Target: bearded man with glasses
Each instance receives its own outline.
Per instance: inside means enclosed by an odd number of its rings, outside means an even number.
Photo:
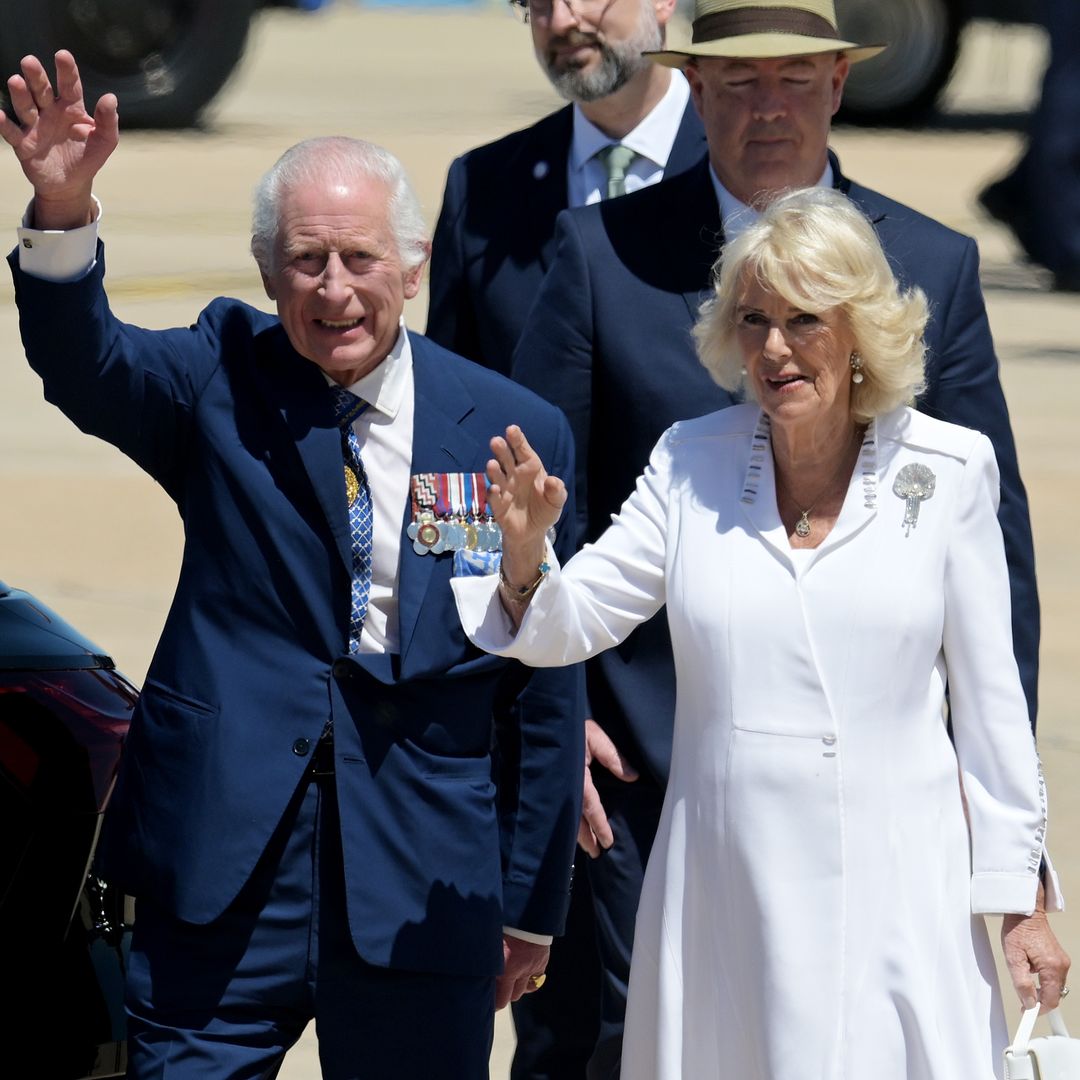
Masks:
[[[451,164],[433,244],[427,333],[438,343],[505,374],[529,309],[554,252],[555,219],[560,211],[633,191],[685,171],[701,160],[705,152],[703,128],[689,100],[688,84],[680,72],[659,68],[641,54],[662,46],[676,0],[529,0],[510,5],[530,27],[536,57],[557,92],[571,103],[532,126],[464,154]]]

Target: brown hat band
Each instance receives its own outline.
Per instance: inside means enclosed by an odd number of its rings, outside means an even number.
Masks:
[[[756,7],[730,11],[710,13],[694,20],[692,42],[696,44],[755,33],[788,33],[835,40],[839,31],[827,19],[801,9],[791,8]]]

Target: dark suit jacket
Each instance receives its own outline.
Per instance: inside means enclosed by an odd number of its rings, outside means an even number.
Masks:
[[[347,655],[351,564],[340,438],[323,373],[293,350],[277,319],[232,299],[214,300],[191,328],[154,332],[121,323],[107,310],[101,249],[96,269],[74,284],[53,284],[23,275],[13,263],[27,356],[44,381],[46,395],[83,429],[117,445],[160,483],[177,504],[185,529],[184,557],[175,596],[132,725],[104,840],[107,867],[130,893],[149,896],[183,920],[204,924],[222,913],[247,880],[308,767],[311,748],[332,718],[350,927],[359,954],[375,965],[464,974],[495,974],[502,968],[501,926],[558,934],[564,918],[579,808],[582,744],[578,675],[544,671],[535,676],[476,651],[462,633],[449,585],[453,555],[417,555],[404,539],[400,564],[400,656]],[[572,440],[561,414],[526,390],[411,334],[416,379],[412,473],[483,470],[490,436],[517,421],[566,467],[572,462]],[[492,775],[493,717],[529,681],[509,718],[519,748],[517,782],[501,822]],[[402,538],[411,516],[402,505]]]
[[[512,353],[545,273],[555,253],[555,223],[558,214],[568,206],[567,168],[572,136],[572,106],[568,106],[533,125],[457,158],[450,167],[442,207],[434,235],[430,275],[428,335],[444,346],[504,374],[509,372]],[[666,178],[680,173],[696,164],[706,152],[703,128],[692,104],[688,101],[665,171]]]
[[[570,420],[577,448],[576,486],[579,543],[596,538],[631,491],[659,435],[674,422],[733,404],[733,397],[713,383],[696,358],[690,332],[722,240],[719,209],[706,160],[694,170],[633,195],[559,215],[557,255],[530,316],[514,359],[513,377],[562,407]],[[992,439],[1001,469],[1002,495],[1000,512],[1011,573],[1015,648],[1034,724],[1039,628],[1039,614],[1029,516],[978,276],[978,256],[975,242],[916,212],[844,178],[834,157],[836,184],[870,216],[900,281],[922,287],[931,302],[932,316],[927,332],[927,388],[917,406],[926,413],[983,431]],[[630,757],[663,784],[668,769],[674,708],[674,671],[666,622],[656,618],[587,666],[588,699],[595,718]]]

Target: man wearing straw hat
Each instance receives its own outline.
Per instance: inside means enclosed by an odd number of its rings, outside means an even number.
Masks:
[[[849,67],[884,48],[845,40],[838,30],[832,0],[698,0],[690,43],[650,54],[659,65],[683,68],[706,130],[709,158],[682,175],[635,195],[559,215],[556,253],[515,352],[512,376],[565,409],[578,446],[576,485],[578,544],[597,538],[633,487],[658,437],[671,423],[733,404],[735,399],[713,383],[695,356],[690,332],[719,250],[755,219],[755,209],[786,188],[826,184],[844,192],[869,216],[902,283],[922,287],[930,301],[926,390],[917,403],[921,411],[986,432],[993,443],[1001,471],[1001,517],[1010,569],[1014,646],[1034,724],[1036,696],[1039,614],[1029,516],[978,276],[978,254],[974,241],[845,177],[827,142]],[[587,772],[583,835],[597,857],[588,863],[604,977],[600,1036],[588,1078],[617,1076],[634,920],[644,869],[659,818],[670,760],[675,681],[667,623],[658,617],[642,626],[623,644],[587,664],[588,697],[593,720],[585,733],[593,771]]]

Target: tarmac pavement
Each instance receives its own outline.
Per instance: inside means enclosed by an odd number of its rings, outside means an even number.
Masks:
[[[365,10],[341,3],[318,15],[268,11],[256,24],[246,60],[199,132],[127,134],[100,181],[112,303],[122,318],[147,326],[187,325],[208,299],[223,292],[268,307],[247,249],[250,192],[258,176],[289,144],[314,134],[346,133],[384,143],[404,161],[433,224],[447,167],[454,155],[538,118],[560,104],[534,62],[527,29],[498,6],[473,9]],[[1046,52],[1040,30],[983,25],[970,29],[960,64],[946,93],[945,111],[928,130],[909,132],[838,129],[833,142],[848,174],[977,237],[983,254],[983,282],[1032,509],[1043,609],[1040,743],[1051,799],[1050,845],[1066,891],[1080,890],[1080,730],[1074,729],[1080,685],[1080,648],[1076,612],[1080,608],[1078,464],[1080,460],[1080,297],[1046,292],[1047,276],[1022,262],[1013,238],[980,214],[974,197],[983,185],[1006,170],[1022,144],[1015,120],[1034,101]],[[112,653],[122,671],[138,682],[143,678],[175,584],[182,544],[180,521],[166,496],[116,451],[82,435],[42,398],[40,385],[22,360],[10,283],[4,279],[0,292],[0,578],[33,591]],[[0,164],[0,200],[14,229],[29,194],[13,159]],[[319,1075],[314,1035],[309,1031],[284,1064],[280,1080],[311,1080]],[[498,1025],[491,1076],[506,1078],[513,1032],[503,1013]],[[1065,946],[1080,955],[1080,919],[1070,911],[1054,921]],[[426,296],[419,297],[406,312],[413,328],[424,328]]]

